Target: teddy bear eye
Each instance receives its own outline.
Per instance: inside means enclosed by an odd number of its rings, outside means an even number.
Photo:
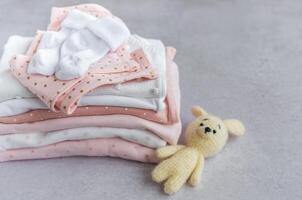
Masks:
[[[204,124],[202,123],[200,123],[200,126],[204,126]]]
[[[216,134],[216,130],[213,130],[213,133]]]

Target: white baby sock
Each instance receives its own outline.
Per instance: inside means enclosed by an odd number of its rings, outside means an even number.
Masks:
[[[56,72],[56,78],[63,80],[68,80],[80,77],[84,75],[88,70],[90,65],[103,57],[110,51],[114,51],[124,42],[130,37],[130,32],[124,23],[120,19],[111,17],[106,17],[89,22],[85,28],[78,31],[70,35],[63,44],[61,50],[61,59],[59,65],[60,66]]]
[[[84,29],[72,34],[67,40],[66,40],[62,46],[61,51],[61,57],[59,65],[60,66],[56,72],[56,77],[61,80],[68,80],[79,77],[83,76],[89,68],[90,64],[105,56],[108,52],[110,50],[107,44],[101,39],[97,37],[87,29]]]
[[[80,11],[76,10],[71,10],[63,21],[61,25],[62,28],[58,32],[54,31],[45,31],[38,46],[36,54],[33,57],[28,67],[28,73],[33,74],[52,75],[54,74],[59,63],[60,57],[60,50],[61,46],[64,41],[70,34],[76,30],[84,28],[90,21],[98,19],[95,17]]]
[[[64,28],[57,32],[53,31],[48,31],[44,32],[36,52],[33,57],[28,67],[27,72],[31,74],[37,74],[50,75],[54,74],[59,62],[59,57],[60,49],[61,45],[63,42],[67,37],[71,31],[71,30]]]

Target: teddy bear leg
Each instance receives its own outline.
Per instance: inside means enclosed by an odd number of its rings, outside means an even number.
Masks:
[[[169,179],[165,182],[164,187],[164,189],[165,193],[170,194],[170,195],[176,193],[185,183],[187,179],[187,177],[182,175],[172,175],[172,176],[168,178]]]
[[[163,162],[159,164],[152,172],[152,178],[155,182],[159,183],[162,182],[168,178],[170,174],[169,173],[169,166],[165,163],[167,162]]]

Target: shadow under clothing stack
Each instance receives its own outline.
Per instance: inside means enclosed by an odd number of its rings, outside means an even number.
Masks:
[[[157,162],[154,152],[156,148],[171,144],[176,144],[181,133],[180,110],[180,96],[178,66],[173,61],[176,52],[174,48],[164,46],[160,40],[146,39],[137,35],[129,34],[126,41],[116,47],[115,42],[119,38],[118,30],[122,21],[110,13],[107,9],[95,4],[85,4],[76,6],[52,9],[50,23],[46,31],[38,31],[35,37],[11,36],[4,47],[0,69],[0,162],[4,161],[53,158],[71,156],[109,156],[144,162]],[[92,48],[80,49],[91,45],[89,37],[100,43]],[[101,43],[104,56],[93,53],[98,51]],[[91,20],[87,26],[77,27],[87,19]],[[59,62],[54,69],[50,67],[54,62]],[[60,54],[61,61],[57,61],[56,56]],[[77,40],[71,37],[83,37]],[[78,52],[70,51],[71,47]],[[75,55],[79,56],[75,62]],[[91,62],[87,65],[89,58]]]

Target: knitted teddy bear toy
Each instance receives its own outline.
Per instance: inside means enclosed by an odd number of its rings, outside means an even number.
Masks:
[[[164,182],[164,191],[168,194],[172,194],[178,191],[184,183],[188,182],[190,186],[195,186],[200,182],[200,178],[204,165],[204,159],[215,155],[223,148],[227,141],[229,134],[239,136],[244,134],[245,129],[242,123],[238,120],[232,119],[223,120],[206,112],[205,110],[200,107],[196,106],[192,108],[192,114],[197,118],[188,125],[186,132],[186,145],[172,145],[157,149],[156,154],[161,161],[152,172],[152,178],[156,183]]]

